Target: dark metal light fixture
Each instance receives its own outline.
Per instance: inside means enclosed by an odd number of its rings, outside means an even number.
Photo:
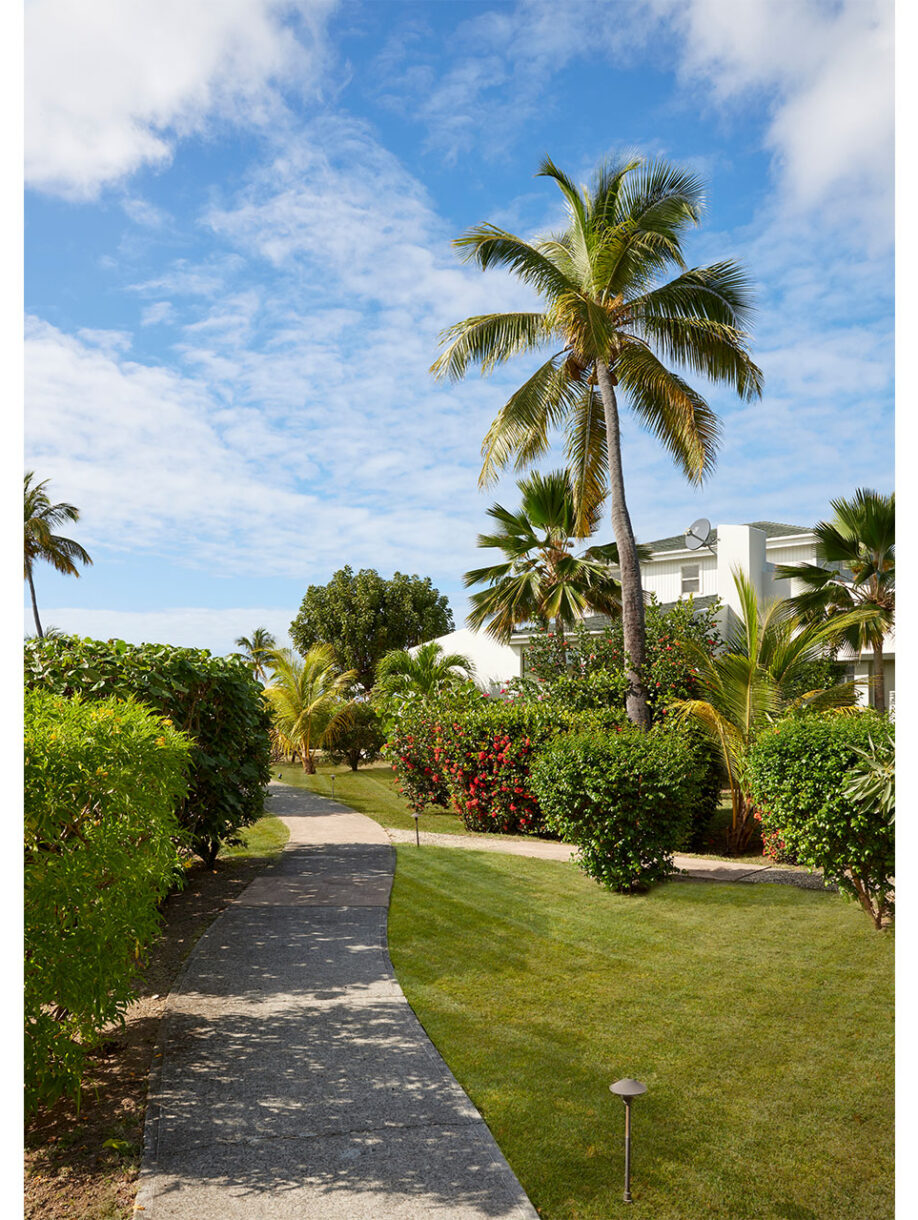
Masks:
[[[631,1147],[631,1104],[632,1098],[647,1092],[647,1086],[636,1080],[629,1078],[624,1078],[610,1085],[610,1091],[622,1097],[625,1107],[625,1177],[624,1202],[629,1203],[633,1202],[630,1191]]]
[[[331,783],[332,789],[331,798],[334,802],[335,796],[335,782],[336,776],[333,772],[330,777],[331,779]]]
[[[413,811],[412,814],[415,823],[416,839],[416,844],[419,848],[420,845],[419,838],[419,817],[420,815],[418,811]]]

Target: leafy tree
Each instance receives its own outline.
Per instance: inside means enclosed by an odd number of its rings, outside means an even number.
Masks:
[[[63,502],[52,504],[46,491],[49,479],[34,484],[35,472],[29,471],[24,474],[24,576],[29,585],[37,636],[42,639],[44,634],[39,617],[32,569],[37,559],[47,562],[59,572],[79,577],[77,563],[92,565],[92,559],[83,547],[73,540],[53,532],[56,527],[67,522],[76,522],[79,518],[79,510],[71,504]]]
[[[854,697],[854,683],[838,683],[798,693],[802,677],[819,661],[837,629],[833,623],[801,623],[786,600],[776,599],[760,607],[754,586],[740,570],[733,574],[744,616],[726,642],[726,650],[713,655],[693,642],[685,645],[698,670],[699,693],[695,698],[675,700],[671,706],[678,720],[693,719],[719,747],[731,792],[732,816],[727,838],[729,849],[738,854],[747,846],[755,830],[754,805],[746,793],[744,768],[746,756],[761,730],[792,710],[852,709]],[[850,617],[852,623],[865,612],[856,610]]]
[[[874,656],[871,703],[882,712],[886,705],[883,654],[884,637],[894,626],[895,602],[895,494],[883,495],[868,489],[858,489],[852,500],[838,499],[830,502],[835,515],[832,522],[819,522],[815,527],[819,564],[777,565],[776,579],[798,579],[808,586],[804,592],[790,599],[795,611],[809,622],[837,621],[854,608],[870,609],[873,615],[838,632],[838,639],[848,643],[857,653],[870,648]]]
[[[447,654],[437,641],[429,641],[419,647],[414,655],[406,650],[394,650],[383,657],[377,667],[377,679],[372,696],[385,721],[394,718],[406,703],[427,704],[456,688],[470,683],[474,673],[473,665],[467,657],[458,653]]]
[[[314,750],[323,744],[325,737],[348,717],[348,706],[343,697],[356,678],[354,671],[340,672],[333,651],[329,645],[314,645],[302,660],[290,649],[275,650],[269,654],[268,661],[273,671],[272,680],[264,692],[272,711],[275,728],[284,747],[299,753],[304,770],[311,774],[315,772]]]
[[[515,627],[524,622],[554,622],[558,634],[563,637],[564,629],[578,622],[586,610],[617,616],[621,608],[620,587],[609,568],[619,560],[615,544],[589,547],[579,557],[571,552],[574,537],[588,537],[597,529],[601,504],[594,505],[585,522],[579,522],[570,474],[561,470],[544,475],[537,473],[516,483],[523,496],[520,508],[514,513],[495,503],[487,512],[499,525],[496,533],[478,536],[478,546],[503,551],[505,561],[465,573],[465,587],[483,583],[489,587],[471,595],[472,610],[467,621],[475,628],[486,626],[489,633],[502,642],[509,642]]]
[[[396,573],[391,580],[384,579],[373,569],[364,569],[356,574],[347,566],[335,573],[327,586],[309,586],[290,631],[295,646],[304,655],[316,644],[328,644],[332,647],[339,666],[354,670],[358,681],[366,692],[373,687],[377,662],[390,650],[409,648],[453,630],[453,620],[447,601],[432,585],[430,579]]]
[[[256,627],[251,638],[243,636],[236,639],[235,643],[237,647],[243,649],[254,676],[261,681],[266,680],[268,656],[277,647],[275,638],[272,633],[263,627]]]
[[[325,732],[324,746],[328,759],[335,765],[348,764],[352,771],[357,771],[360,763],[370,763],[379,758],[386,740],[386,735],[376,709],[367,701],[352,701],[348,706],[348,714],[342,717]]]
[[[702,184],[694,175],[666,164],[635,159],[599,166],[590,189],[581,189],[547,158],[538,171],[558,183],[568,215],[564,232],[530,243],[491,224],[475,226],[453,244],[482,268],[504,266],[542,296],[545,311],[495,314],[467,318],[443,332],[444,350],[431,369],[436,376],[460,380],[475,362],[487,373],[518,354],[548,349],[551,354],[499,411],[484,440],[481,483],[490,484],[511,460],[522,469],[548,450],[552,428],[566,424],[568,459],[582,521],[611,487],[611,518],[620,560],[625,645],[628,656],[628,718],[645,729],[650,723],[643,669],[645,660],[644,608],[638,554],[625,497],[618,413],[619,393],[666,448],[690,481],[698,483],[713,469],[719,426],[715,413],[698,392],[664,362],[671,362],[731,387],[746,401],[760,396],[763,376],[750,357],[743,327],[751,309],[746,274],[731,260],[686,270],[681,245],[684,230],[698,222],[702,208]],[[672,268],[679,272],[672,280],[660,282]]]

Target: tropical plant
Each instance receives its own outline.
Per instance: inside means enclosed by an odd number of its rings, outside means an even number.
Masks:
[[[74,505],[64,502],[52,504],[46,490],[49,479],[34,483],[35,473],[28,470],[24,476],[24,577],[29,583],[36,633],[40,639],[44,634],[39,617],[33,575],[34,563],[39,560],[47,562],[62,574],[80,576],[77,563],[92,565],[92,559],[84,548],[73,540],[52,531],[62,523],[79,521],[79,511]]]
[[[390,650],[411,648],[453,630],[453,621],[446,597],[432,586],[430,579],[396,573],[390,581],[371,568],[354,573],[348,565],[336,572],[326,586],[309,586],[290,628],[290,634],[296,648],[304,654],[316,644],[331,644],[340,668],[354,669],[364,691],[369,691],[374,683],[377,662]]]
[[[692,174],[661,162],[633,159],[600,165],[589,189],[581,189],[547,158],[538,171],[558,183],[568,215],[564,232],[530,243],[491,224],[477,225],[453,243],[464,257],[483,268],[503,265],[542,296],[545,310],[470,317],[442,332],[444,349],[430,371],[458,381],[476,362],[486,374],[516,355],[548,348],[551,354],[499,411],[484,440],[481,484],[491,483],[511,460],[522,469],[548,450],[552,428],[566,424],[568,458],[581,524],[610,487],[612,526],[619,553],[624,638],[628,659],[628,716],[644,729],[650,722],[644,676],[645,644],[643,598],[637,548],[625,497],[617,394],[622,394],[645,427],[655,434],[690,481],[699,482],[713,469],[719,426],[717,416],[701,395],[664,362],[672,362],[732,388],[746,401],[760,396],[763,376],[750,357],[743,328],[750,311],[748,281],[740,266],[729,260],[685,270],[681,242],[684,231],[700,220],[703,184]],[[671,268],[679,272],[673,280],[659,282]]]
[[[465,587],[484,583],[488,587],[470,595],[471,609],[467,622],[476,629],[485,627],[490,635],[506,644],[519,624],[528,622],[553,623],[560,637],[589,610],[614,616],[621,612],[620,588],[609,567],[619,561],[615,544],[589,547],[579,557],[571,552],[574,538],[590,537],[599,524],[601,501],[592,507],[585,521],[578,522],[573,488],[568,471],[555,471],[545,475],[537,473],[517,482],[523,501],[515,513],[496,503],[487,512],[499,525],[496,533],[478,535],[478,547],[501,550],[505,561],[465,573]]]
[[[314,751],[323,744],[325,737],[348,717],[348,705],[344,698],[357,677],[355,671],[340,672],[332,647],[328,644],[311,647],[302,660],[290,649],[272,650],[267,659],[273,671],[272,679],[264,692],[272,712],[275,730],[283,746],[298,753],[305,772],[315,773]]]
[[[369,702],[353,700],[349,705],[348,715],[340,718],[325,733],[323,744],[327,758],[334,765],[348,764],[352,771],[357,771],[360,764],[374,763],[380,756],[387,737],[376,709]]]
[[[267,674],[267,668],[268,656],[277,646],[275,638],[269,630],[263,627],[256,627],[253,632],[251,638],[243,636],[235,640],[236,647],[243,649],[254,676],[261,681],[265,681]]]
[[[805,591],[789,599],[795,610],[806,621],[835,621],[854,608],[870,609],[873,614],[859,623],[838,631],[838,639],[847,643],[858,653],[868,649],[873,652],[872,705],[882,712],[886,706],[883,655],[884,636],[894,627],[895,603],[895,494],[883,495],[868,489],[858,489],[852,499],[835,499],[831,503],[835,518],[830,522],[820,522],[813,528],[817,538],[817,564],[777,565],[775,579],[797,579],[807,586]]]
[[[468,657],[457,653],[446,653],[437,641],[430,641],[411,652],[404,650],[392,650],[379,661],[372,699],[386,722],[392,722],[407,703],[428,704],[435,699],[471,682],[474,674],[474,667]]]
[[[865,749],[854,747],[857,758],[850,768],[845,790],[846,797],[866,813],[878,813],[891,824],[895,822],[895,749],[893,736],[880,736],[875,743],[870,735]]]
[[[744,617],[728,635],[725,651],[713,655],[693,641],[686,642],[685,649],[697,667],[699,692],[696,698],[676,700],[669,706],[677,720],[692,719],[699,724],[719,747],[731,793],[732,814],[727,839],[729,850],[739,853],[747,846],[755,831],[754,804],[746,792],[744,761],[759,732],[790,711],[853,709],[855,683],[840,682],[799,692],[803,677],[812,672],[814,663],[819,661],[837,632],[836,624],[800,622],[786,600],[775,599],[760,607],[755,588],[742,571],[734,570],[734,580]],[[853,611],[850,616],[852,624],[865,611]]]

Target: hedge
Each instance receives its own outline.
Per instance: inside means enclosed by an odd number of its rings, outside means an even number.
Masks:
[[[815,715],[786,719],[759,737],[746,760],[746,779],[765,834],[779,837],[789,855],[811,869],[821,869],[826,880],[835,883],[841,892],[857,900],[879,928],[888,925],[894,913],[889,884],[895,869],[894,827],[885,811],[866,804],[850,791],[852,774],[862,761],[861,752],[871,749],[871,743],[892,745],[895,731],[890,721],[867,710],[853,715]]]
[[[101,641],[66,637],[27,642],[25,650],[25,679],[27,688],[40,688],[67,696],[79,694],[88,699],[133,695],[188,734],[193,743],[189,791],[176,812],[192,849],[211,865],[222,842],[236,843],[239,830],[257,820],[264,813],[264,791],[270,776],[270,717],[260,686],[242,657],[213,657],[209,652],[154,644],[133,645],[119,640]]]
[[[25,696],[24,835],[25,1019],[25,1098],[27,1113],[66,1094],[78,1097],[85,1055],[103,1027],[118,1018],[132,998],[132,981],[139,958],[158,930],[157,905],[171,886],[179,863],[175,842],[181,835],[173,810],[186,792],[191,749],[189,741],[169,723],[134,701],[68,699],[43,691],[30,691]]]
[[[619,732],[561,735],[535,759],[530,782],[543,811],[546,827],[579,848],[579,862],[584,871],[600,883],[619,892],[636,892],[676,871],[672,857],[689,832],[694,804],[700,799],[698,755],[689,738],[670,731],[645,733],[629,727]]]

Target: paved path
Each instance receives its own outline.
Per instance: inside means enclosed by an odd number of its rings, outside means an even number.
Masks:
[[[302,790],[272,783],[268,810],[284,819],[292,834],[283,855],[223,913],[196,945],[166,1007],[151,1086],[136,1212],[147,1220],[537,1220],[536,1214],[480,1116],[424,1033],[396,982],[387,952],[386,921],[395,854],[385,831],[369,818]]]
[[[684,855],[674,855],[674,864],[680,871],[676,878],[685,877],[703,880],[754,883],[766,882],[791,885],[801,888],[822,890],[836,886],[825,886],[821,873],[727,860],[716,860]],[[494,852],[554,860],[569,861],[575,858],[577,850],[564,843],[536,839],[520,840],[482,835],[470,836],[419,831],[421,845],[461,848],[469,850]],[[416,843],[414,830],[386,828],[387,835],[393,843]]]

